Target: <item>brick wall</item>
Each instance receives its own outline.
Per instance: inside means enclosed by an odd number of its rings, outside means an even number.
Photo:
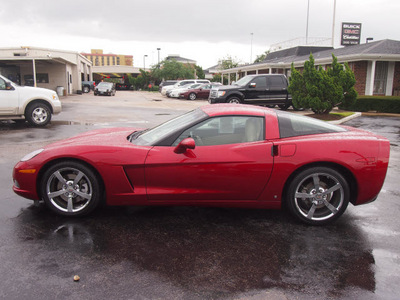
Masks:
[[[358,95],[365,95],[366,84],[368,63],[367,61],[360,61],[358,62],[354,62],[350,63],[350,66],[354,72],[356,81],[355,88],[358,93]]]
[[[395,65],[394,77],[393,84],[393,95],[396,96],[400,96],[400,62],[396,62]]]

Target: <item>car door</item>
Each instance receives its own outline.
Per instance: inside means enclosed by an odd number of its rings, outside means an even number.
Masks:
[[[254,104],[261,104],[266,102],[268,97],[267,94],[267,81],[265,76],[254,77],[247,86],[245,92],[245,102],[251,103]]]
[[[269,76],[268,79],[268,87],[267,91],[268,95],[268,102],[270,102],[276,104],[284,103],[287,97],[287,84],[284,77],[280,76]]]
[[[13,115],[17,113],[18,105],[19,105],[18,100],[18,92],[16,89],[7,87],[6,81],[2,78],[0,78],[0,115]]]
[[[202,87],[198,89],[197,96],[199,98],[203,98],[207,99],[209,96],[209,95],[211,88],[211,84],[207,84],[207,85],[200,86]]]
[[[184,131],[176,141],[170,146],[156,146],[151,149],[145,163],[145,171],[147,191],[149,201],[182,202],[189,202],[198,201],[202,203],[218,201],[235,201],[256,200],[263,190],[269,179],[273,165],[273,158],[271,154],[272,143],[265,140],[264,119],[259,117],[234,116],[211,118]],[[173,151],[179,142],[187,137],[191,137],[197,142],[194,150],[187,149],[184,153],[178,154]],[[250,120],[258,122],[260,130],[246,130],[251,122]]]

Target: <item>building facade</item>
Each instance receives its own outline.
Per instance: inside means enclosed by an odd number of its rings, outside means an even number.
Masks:
[[[315,61],[315,65],[325,68],[329,67],[332,62],[332,54],[336,56],[339,63],[343,63],[347,62],[355,74],[356,82],[355,88],[359,95],[381,95],[385,96],[400,95],[400,41],[390,40],[389,39],[369,43],[351,46],[335,49],[331,47],[323,47],[301,46],[277,51],[269,53],[264,61],[256,64],[243,65],[238,67],[221,71],[222,79],[227,77],[229,83],[233,80],[237,80],[245,75],[256,74],[271,74],[275,73],[284,74],[289,77],[292,63],[296,69],[302,69],[305,63],[309,58],[310,53],[312,53]]]
[[[57,91],[61,87],[65,94],[72,94],[81,90],[81,83],[85,80],[92,80],[92,65],[90,61],[77,52],[24,46],[16,48],[0,48],[0,74],[21,85],[34,86],[45,88]]]
[[[93,66],[133,66],[133,56],[131,55],[109,54],[104,54],[102,49],[93,49],[92,48],[91,53],[80,53],[84,56],[89,60],[91,61]]]

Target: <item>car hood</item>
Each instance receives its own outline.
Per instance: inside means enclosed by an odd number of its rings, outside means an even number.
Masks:
[[[111,87],[96,87],[96,89],[100,91],[104,91],[111,90]]]
[[[141,128],[108,128],[104,129],[101,129],[89,131],[68,139],[56,142],[49,145],[45,147],[46,150],[50,149],[66,147],[83,146],[118,146],[131,145],[128,140],[128,136],[134,132],[143,129]]]

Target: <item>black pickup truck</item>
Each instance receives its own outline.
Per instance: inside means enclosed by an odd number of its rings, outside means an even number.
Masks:
[[[288,81],[285,75],[279,74],[270,74],[266,75],[247,75],[231,85],[220,86],[211,90],[209,98],[209,103],[240,103],[262,105],[272,107],[277,105],[282,109],[288,109],[292,104],[292,98],[287,89],[288,87]]]

